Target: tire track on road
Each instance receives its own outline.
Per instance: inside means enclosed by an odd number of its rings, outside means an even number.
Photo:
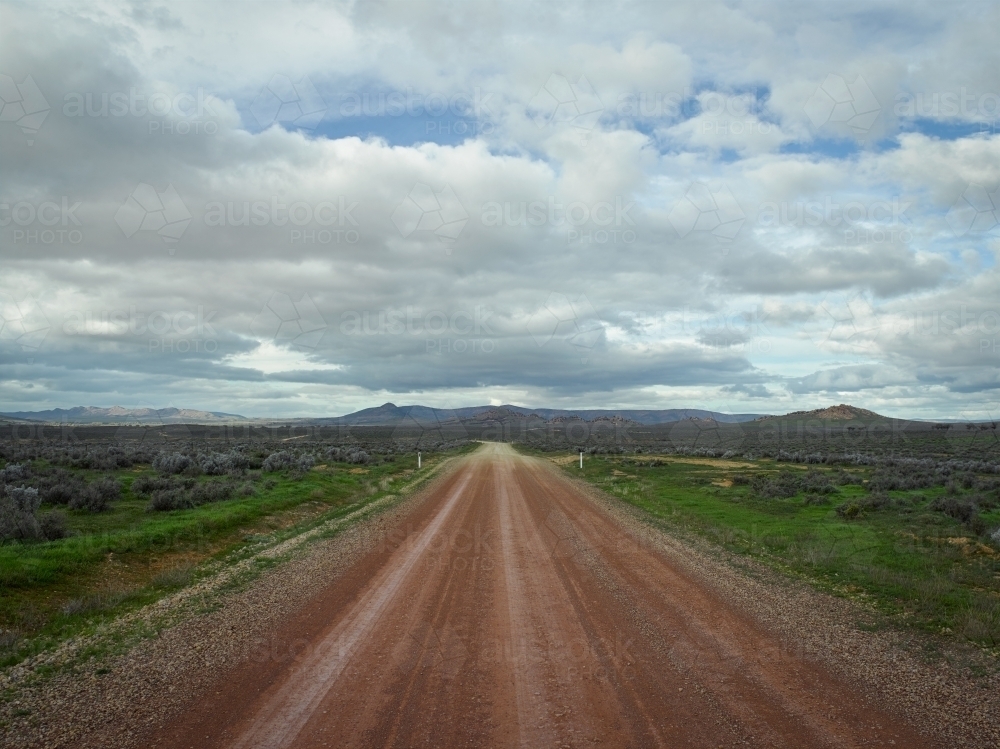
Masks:
[[[472,471],[466,468],[465,475],[432,522],[422,533],[420,540],[404,554],[396,566],[387,568],[346,616],[340,625],[332,630],[317,646],[311,659],[273,694],[269,695],[251,724],[232,745],[232,749],[283,749],[291,744],[346,666],[364,636],[368,635],[392,600],[434,537],[445,523],[471,479]]]

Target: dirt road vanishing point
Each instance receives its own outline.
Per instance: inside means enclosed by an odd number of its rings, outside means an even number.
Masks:
[[[627,528],[547,462],[518,455],[506,444],[485,444],[448,475],[385,542],[336,579],[235,673],[221,675],[216,689],[158,734],[159,747],[258,749],[286,747],[520,747],[731,746],[821,747],[929,745],[905,723],[775,636]]]

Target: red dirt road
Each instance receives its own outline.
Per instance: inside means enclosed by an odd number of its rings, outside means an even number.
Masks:
[[[487,444],[441,482],[381,547],[360,560],[267,642],[238,673],[221,675],[215,692],[201,697],[180,721],[163,729],[157,746],[274,749],[281,747],[493,747],[756,746],[781,747],[926,746],[927,742],[820,665],[797,654],[795,644],[781,641],[624,526],[544,461],[519,456],[506,445]]]

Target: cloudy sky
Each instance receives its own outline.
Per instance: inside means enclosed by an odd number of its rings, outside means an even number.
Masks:
[[[754,3],[89,2],[43,3],[0,2],[0,411],[79,406],[188,407],[255,415],[333,415],[389,401],[453,407],[505,402],[548,407],[700,407],[739,412],[781,412],[847,402],[894,416],[968,418],[1000,412],[1000,57],[998,4]]]

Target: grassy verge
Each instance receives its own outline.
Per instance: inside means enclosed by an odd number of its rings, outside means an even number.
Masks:
[[[144,466],[115,473],[125,487],[121,498],[105,513],[67,512],[67,521],[73,536],[53,541],[0,544],[0,666],[10,666],[70,638],[94,631],[101,623],[152,602],[199,579],[207,566],[233,565],[259,549],[338,518],[363,516],[360,510],[381,499],[412,490],[446,458],[475,448],[471,446],[463,450],[425,455],[423,471],[416,472],[416,457],[398,456],[395,461],[360,467],[341,464],[321,465],[298,477],[289,473],[269,474],[256,495],[201,505],[195,508],[162,512],[147,512],[148,500],[130,492],[131,481],[151,471]]]
[[[588,456],[581,471],[573,455],[558,461],[567,472],[642,510],[656,521],[700,535],[732,551],[760,559],[775,568],[806,579],[821,588],[839,595],[866,600],[893,620],[925,630],[970,641],[996,654],[1000,653],[1000,557],[994,545],[933,503],[946,493],[943,487],[883,493],[880,507],[872,507],[866,483],[872,469],[850,469],[857,484],[837,485],[833,480],[844,475],[839,469],[786,466],[771,461],[739,462],[701,458]],[[819,483],[828,482],[825,495],[801,491],[778,497],[761,496],[761,485],[774,485],[791,474]],[[991,528],[1000,523],[1000,510],[992,509],[978,517]]]

